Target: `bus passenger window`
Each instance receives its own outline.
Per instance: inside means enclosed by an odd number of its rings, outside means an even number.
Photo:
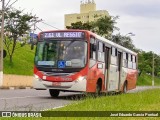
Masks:
[[[132,55],[130,54],[128,54],[128,68],[132,69],[133,68],[132,59]]]
[[[133,62],[133,69],[136,69],[136,56],[132,56]]]
[[[123,52],[123,67],[126,67],[127,69],[128,65],[128,54],[125,52]]]
[[[98,42],[98,50],[101,52],[103,52],[103,43],[102,42]]]
[[[117,56],[117,49],[113,47],[112,48],[111,50],[112,56]]]
[[[104,44],[102,42],[98,42],[98,61],[104,62]]]
[[[90,49],[90,58],[96,60],[96,43],[95,39],[91,38]]]
[[[111,64],[116,65],[117,65],[117,56],[116,58],[117,54],[117,49],[113,47],[111,49]]]

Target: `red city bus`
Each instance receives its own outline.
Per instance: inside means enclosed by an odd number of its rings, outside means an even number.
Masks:
[[[125,92],[128,90],[134,89],[136,87],[137,75],[137,53],[134,52],[128,49],[110,41],[91,32],[86,30],[57,30],[55,31],[46,31],[39,33],[35,57],[34,66],[34,88],[38,90],[42,90],[49,89],[50,95],[53,97],[58,97],[60,91],[77,92],[81,92],[94,93],[99,94],[103,92]]]

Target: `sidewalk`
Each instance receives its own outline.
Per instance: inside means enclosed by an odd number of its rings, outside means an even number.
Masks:
[[[22,88],[31,87],[29,88],[33,87],[33,76],[29,76],[17,75],[8,75],[4,74],[3,83],[1,88],[8,88],[12,87],[17,88]]]

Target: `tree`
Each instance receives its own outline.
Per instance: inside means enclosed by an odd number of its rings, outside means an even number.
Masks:
[[[157,76],[160,77],[160,72],[158,72]]]
[[[111,16],[113,17],[104,16],[106,17],[102,17],[100,18],[96,21],[92,23],[92,29],[98,34],[104,37],[109,38],[113,32],[115,30],[119,30],[119,28],[114,25],[118,22],[115,21],[120,17],[116,16],[116,17]]]
[[[80,21],[81,22],[72,23],[71,26],[66,26],[67,29],[78,29],[89,30],[94,32],[98,34],[107,38],[109,38],[113,31],[113,30],[117,30],[120,28],[115,27],[116,21],[118,18],[118,16],[114,17],[110,17],[107,16],[103,17],[100,18],[96,20],[98,21],[89,22],[85,23],[83,23]]]
[[[153,68],[152,63],[153,57],[153,52],[149,51],[151,52],[149,52],[142,51],[138,53],[138,67],[141,72],[146,73],[152,74],[152,66]],[[159,56],[156,54],[154,54],[155,58],[154,56],[155,59],[153,60],[155,61],[154,64],[154,73],[156,76],[159,75],[160,67],[160,56]]]
[[[132,50],[136,51],[136,49],[133,43],[131,38],[128,36],[124,36],[119,33],[115,35],[112,35],[112,37],[108,39],[120,45]]]
[[[34,22],[37,18],[36,17],[31,15],[32,14],[25,14],[21,12],[23,11],[17,10],[13,9],[15,10],[7,10],[5,13],[5,24],[4,29],[5,33],[4,40],[4,44],[8,53],[10,59],[10,63],[14,62],[12,61],[13,55],[15,51],[17,45],[17,41],[18,41],[18,45],[22,46],[26,43],[26,39],[17,40],[21,37],[26,34],[27,34],[27,31],[31,29],[30,28],[29,23],[30,23]]]
[[[71,26],[66,26],[67,29],[76,29],[87,30],[91,30],[92,28],[92,24],[88,22],[87,23],[83,23],[80,21],[81,22],[71,23]]]
[[[160,56],[156,54],[154,56],[154,72],[156,73],[153,73],[157,76],[160,71]],[[152,56],[153,58],[153,55]]]

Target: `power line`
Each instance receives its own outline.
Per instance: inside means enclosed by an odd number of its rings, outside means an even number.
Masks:
[[[56,29],[60,30],[60,29],[49,24],[41,21],[42,23],[51,27]]]
[[[7,10],[8,8],[12,8],[12,5],[17,2],[18,0],[15,0],[13,3],[10,4],[11,0],[8,1],[7,4],[6,4],[4,9]],[[10,5],[9,4],[10,4]]]
[[[43,30],[36,26],[36,28],[40,30],[40,31],[44,31]]]
[[[6,7],[7,7],[11,0],[9,0],[7,4],[6,3]]]

